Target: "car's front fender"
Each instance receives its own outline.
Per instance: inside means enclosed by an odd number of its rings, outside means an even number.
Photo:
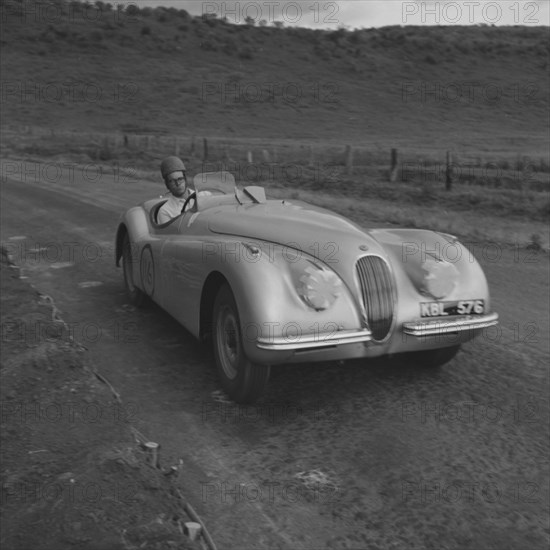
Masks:
[[[340,295],[328,309],[318,311],[307,305],[299,296],[292,274],[292,260],[299,261],[298,256],[315,261],[313,257],[307,256],[303,252],[271,243],[259,242],[251,243],[237,239],[206,243],[204,261],[214,270],[222,274],[229,284],[235,297],[239,312],[243,342],[247,356],[257,362],[281,362],[293,354],[293,350],[303,348],[306,343],[309,348],[333,346],[339,342],[337,333],[341,332],[342,339],[353,337],[367,341],[370,334],[351,291],[341,279]]]

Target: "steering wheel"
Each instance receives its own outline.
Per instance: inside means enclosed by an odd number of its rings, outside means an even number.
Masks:
[[[197,193],[195,192],[193,192],[185,201],[182,208],[181,213],[182,214],[184,213],[188,204],[191,200],[195,200],[196,203],[196,199]]]

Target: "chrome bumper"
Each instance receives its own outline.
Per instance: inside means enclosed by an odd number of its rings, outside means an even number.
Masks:
[[[449,333],[453,333],[486,328],[498,324],[498,313],[493,313],[488,315],[478,316],[468,316],[454,317],[448,320],[444,320],[440,318],[436,320],[407,322],[403,324],[403,332],[406,334],[419,337],[438,335]]]
[[[258,348],[267,350],[278,351],[285,351],[315,349],[325,347],[372,341],[372,334],[370,330],[365,329],[359,330],[345,330],[328,333],[311,334],[269,338],[258,338],[256,344]]]

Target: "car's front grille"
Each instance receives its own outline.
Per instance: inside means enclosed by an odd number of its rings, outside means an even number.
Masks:
[[[385,338],[389,331],[392,323],[394,302],[393,297],[392,279],[387,265],[384,260],[376,256],[364,256],[357,261],[356,266],[356,270],[360,284],[363,302],[367,315],[369,326],[375,340],[381,340]]]

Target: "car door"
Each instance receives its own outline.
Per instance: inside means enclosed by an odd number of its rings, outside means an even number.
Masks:
[[[160,244],[160,252],[158,256],[159,289],[157,303],[193,333],[198,325],[198,314],[200,307],[200,293],[202,288],[203,278],[200,268],[201,264],[202,242],[195,230],[194,223],[199,214],[193,209],[186,212],[174,223],[166,227],[156,229]]]

